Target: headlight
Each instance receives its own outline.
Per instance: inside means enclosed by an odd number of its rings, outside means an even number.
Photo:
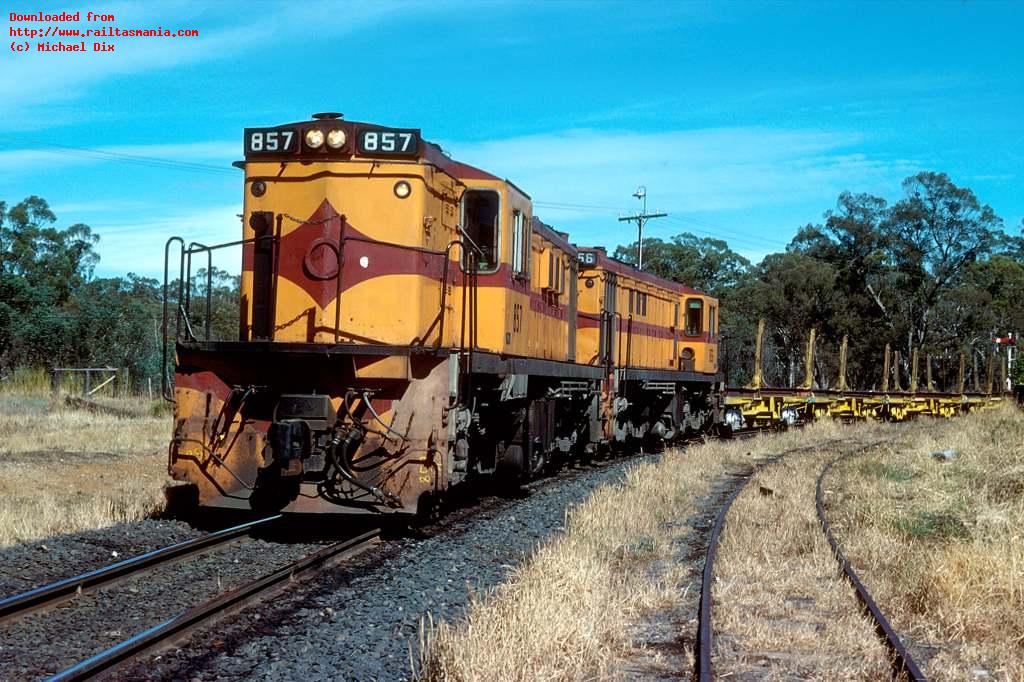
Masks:
[[[323,132],[317,129],[309,129],[305,135],[305,142],[307,146],[313,149],[320,148],[324,142],[324,136]]]
[[[403,180],[398,182],[394,186],[394,192],[395,196],[401,199],[407,198],[411,193],[411,185],[407,182]]]
[[[328,146],[333,149],[339,149],[346,143],[347,137],[345,131],[340,129],[329,130],[326,138]]]

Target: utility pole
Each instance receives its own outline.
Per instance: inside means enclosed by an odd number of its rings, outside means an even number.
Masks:
[[[642,244],[644,224],[651,218],[658,218],[665,217],[669,214],[663,212],[647,213],[646,186],[639,186],[633,196],[643,202],[643,209],[638,213],[633,215],[618,217],[620,222],[629,222],[636,221],[638,229],[637,260],[637,268],[642,270],[643,264],[643,248]]]

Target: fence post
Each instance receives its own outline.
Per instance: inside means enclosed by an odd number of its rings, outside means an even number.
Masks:
[[[60,370],[56,368],[51,368],[51,387],[52,397],[55,401],[59,399],[60,389],[61,385]]]

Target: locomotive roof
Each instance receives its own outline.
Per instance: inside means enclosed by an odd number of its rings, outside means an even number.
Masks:
[[[597,266],[621,276],[637,280],[655,286],[670,290],[678,294],[689,294],[707,296],[708,294],[692,287],[637,269],[634,265],[609,257],[604,247],[577,247],[581,251],[592,251],[598,254]]]
[[[569,241],[567,234],[556,230],[551,226],[545,223],[536,216],[532,216],[532,227],[533,231],[575,257],[578,251],[577,247]]]

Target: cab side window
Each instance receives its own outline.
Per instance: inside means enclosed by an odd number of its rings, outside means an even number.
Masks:
[[[696,336],[701,334],[703,330],[703,301],[700,299],[688,299],[686,305],[685,328],[685,334],[692,336]]]
[[[499,261],[499,247],[500,203],[499,194],[491,190],[466,190],[462,200],[462,227],[465,233],[462,237],[470,242],[464,251],[469,251],[476,255],[477,270],[481,272],[492,272],[498,269]],[[463,259],[463,268],[467,267],[465,253]]]
[[[530,222],[520,210],[514,210],[513,215],[512,238],[512,250],[511,259],[512,271],[514,275],[525,278],[529,276],[530,256]]]

